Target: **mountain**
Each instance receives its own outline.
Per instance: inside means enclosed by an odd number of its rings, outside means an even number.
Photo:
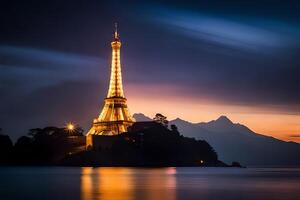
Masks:
[[[136,121],[152,121],[152,119],[148,117],[141,113],[136,113],[132,116],[134,117]]]
[[[233,122],[225,116],[222,116],[215,120],[208,122],[192,123],[178,118],[169,122],[169,124],[175,124],[182,135],[189,137],[193,137],[197,139],[206,140],[217,152],[220,160],[230,163],[233,161],[237,161],[246,166],[300,166],[300,144],[293,142],[286,142],[272,137],[259,134],[254,132],[247,127],[241,124]],[[143,115],[139,113],[140,119],[147,118],[146,116],[140,117]]]

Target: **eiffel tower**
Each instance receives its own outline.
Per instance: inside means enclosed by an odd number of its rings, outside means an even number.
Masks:
[[[134,123],[134,118],[130,114],[126,103],[127,99],[125,98],[122,83],[121,67],[120,58],[120,51],[121,43],[117,29],[117,24],[115,24],[115,31],[113,36],[113,40],[111,43],[112,50],[111,71],[110,81],[109,88],[107,96],[104,100],[104,106],[98,118],[94,119],[92,127],[87,134],[87,137],[96,135],[102,135],[111,136],[120,134],[127,131],[127,128]],[[89,139],[87,138],[87,143],[89,143]]]

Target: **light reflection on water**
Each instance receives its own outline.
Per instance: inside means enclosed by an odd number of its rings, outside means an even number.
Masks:
[[[125,168],[82,168],[81,185],[81,194],[82,200],[98,199],[105,200],[125,200],[144,199],[146,200],[161,199],[176,200],[176,168],[163,168],[151,169]]]
[[[300,200],[300,169],[278,168],[252,168],[247,169],[227,168],[127,168],[123,167],[113,168],[98,168],[56,167],[0,167],[0,200],[13,200],[17,199],[44,200],[195,200],[261,200]]]
[[[262,199],[267,200],[272,199],[291,199],[300,200],[300,170],[296,169],[251,169],[221,168],[149,168],[145,169],[139,168],[82,168],[81,185],[81,196],[83,200],[96,199],[107,200],[111,199],[118,200],[136,200],[140,199],[151,200],[163,199],[167,200],[184,199],[221,199],[225,200],[238,199]]]

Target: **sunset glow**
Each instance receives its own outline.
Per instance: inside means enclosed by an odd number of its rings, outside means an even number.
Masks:
[[[282,113],[276,109],[266,108],[259,106],[249,106],[225,104],[217,101],[209,100],[204,97],[202,99],[198,97],[186,96],[182,93],[176,91],[174,87],[162,86],[156,86],[150,87],[138,85],[128,85],[126,92],[129,100],[129,105],[131,113],[142,113],[152,118],[157,112],[160,112],[167,116],[169,120],[179,118],[193,123],[206,122],[216,119],[222,115],[225,115],[235,123],[243,124],[250,128],[254,132],[270,136],[287,141],[291,141],[300,142],[299,132],[300,134],[300,116],[298,115],[288,114]]]

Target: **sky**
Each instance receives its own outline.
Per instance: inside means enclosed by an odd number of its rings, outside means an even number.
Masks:
[[[158,111],[171,119],[179,118],[192,122],[212,121],[222,115],[227,115],[233,122],[244,124],[256,132],[288,141],[300,142],[300,61],[299,57],[300,47],[300,4],[296,1],[263,0],[241,1],[148,1],[144,0],[136,1],[60,1],[56,0],[32,1],[20,1],[3,1],[0,10],[0,124],[2,132],[11,136],[14,140],[27,133],[30,128],[42,127],[51,125],[62,126],[69,122],[73,122],[87,130],[91,126],[92,120],[98,116],[103,106],[103,99],[107,93],[111,52],[110,44],[115,21],[119,23],[119,33],[122,41],[121,58],[125,93],[131,113],[143,113],[152,118]]]

